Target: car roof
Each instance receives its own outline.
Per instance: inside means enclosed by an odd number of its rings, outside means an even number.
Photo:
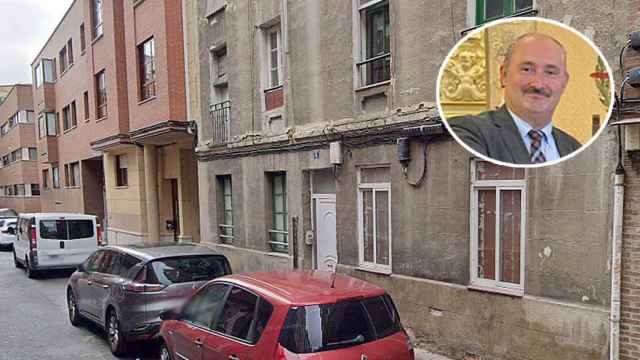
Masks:
[[[347,299],[369,297],[382,295],[386,293],[384,289],[378,286],[350,276],[326,271],[298,270],[283,270],[279,271],[250,273],[229,275],[213,280],[213,282],[229,282],[241,286],[266,298],[292,305],[307,305],[333,303]],[[332,280],[335,275],[335,281]]]
[[[104,246],[99,249],[115,249],[135,256],[145,261],[149,261],[162,258],[181,256],[208,255],[219,255],[221,254],[207,247],[192,243],[187,243],[175,244],[160,244],[138,245],[116,246]]]
[[[87,214],[75,213],[58,213],[50,212],[52,213],[46,212],[48,213],[20,213],[18,217],[25,218],[32,217],[45,218],[43,219],[52,218],[60,218],[62,217],[67,218],[76,218],[91,219],[96,218],[96,216]]]

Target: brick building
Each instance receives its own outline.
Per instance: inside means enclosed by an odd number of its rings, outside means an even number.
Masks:
[[[284,268],[334,268],[379,284],[391,293],[415,342],[456,358],[472,355],[490,359],[605,359],[609,351],[613,178],[616,143],[615,131],[609,128],[590,148],[566,162],[542,169],[510,171],[474,159],[445,134],[440,136],[434,103],[438,69],[452,45],[466,31],[486,21],[510,15],[536,15],[563,21],[590,35],[613,65],[623,38],[609,19],[622,17],[627,4],[585,4],[581,2],[521,1],[429,3],[394,0],[313,1],[197,0],[184,2],[187,28],[189,115],[198,122],[198,166],[202,241],[227,254],[238,271]],[[478,218],[496,212],[512,214],[523,226],[496,225],[501,232],[517,229],[512,248],[499,248],[502,260],[513,269],[479,272]]]
[[[31,212],[40,210],[40,186],[39,182],[35,131],[32,92],[31,84],[17,84],[7,87],[8,91],[3,95],[0,104],[0,156],[2,160],[0,170],[0,208],[12,208],[19,212]]]

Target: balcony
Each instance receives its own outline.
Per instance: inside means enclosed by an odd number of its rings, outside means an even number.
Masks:
[[[383,54],[370,58],[360,62],[356,63],[357,68],[360,78],[360,86],[362,87],[384,82],[390,80],[390,71],[391,53],[388,52]]]
[[[231,103],[229,99],[209,106],[209,113],[212,126],[212,145],[223,145],[230,141],[230,125]]]

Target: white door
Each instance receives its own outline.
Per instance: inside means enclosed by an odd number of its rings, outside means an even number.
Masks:
[[[316,255],[316,268],[320,270],[334,271],[338,262],[337,252],[336,229],[336,199],[335,194],[313,194],[312,198],[315,205],[314,210],[315,215]]]

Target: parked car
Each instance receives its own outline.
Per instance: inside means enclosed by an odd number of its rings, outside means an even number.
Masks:
[[[106,330],[108,342],[112,352],[118,356],[125,354],[127,345],[131,341],[151,339],[157,335],[161,322],[159,315],[163,310],[179,308],[206,281],[231,273],[231,268],[226,257],[206,247],[193,244],[174,244],[166,246],[138,247],[105,246],[98,250],[87,259],[69,279],[67,287],[67,299],[70,322],[76,327],[85,319],[90,320]]]
[[[13,253],[15,267],[25,267],[28,278],[34,278],[41,270],[56,269],[74,269],[96,250],[101,241],[98,229],[96,216],[92,215],[64,213],[25,213],[19,215]]]
[[[414,360],[414,351],[391,298],[382,288],[348,276],[320,271],[280,271],[274,272],[243,274],[227,276],[213,280],[204,286],[189,300],[180,312],[168,311],[162,314],[160,355],[162,360],[199,359],[272,360],[298,360],[311,359],[334,360],[379,360],[383,359]]]
[[[7,219],[3,220],[0,220],[1,225],[0,226],[0,248],[12,248],[16,237],[16,233],[17,221],[16,219]]]

